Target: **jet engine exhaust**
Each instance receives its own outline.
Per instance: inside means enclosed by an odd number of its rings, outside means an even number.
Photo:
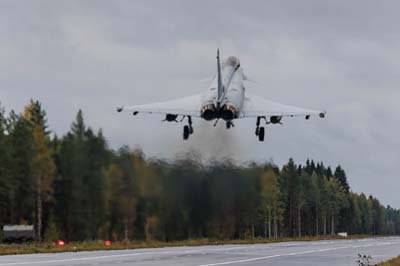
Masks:
[[[224,105],[221,109],[217,110],[218,109],[214,106],[215,105],[210,103],[203,106],[201,110],[201,115],[204,119],[208,121],[216,119],[222,119],[226,121],[230,121],[236,118],[237,118],[237,110],[235,106],[229,103]]]
[[[221,118],[227,121],[229,121],[235,118],[237,118],[237,111],[235,106],[231,104],[227,104],[222,108],[221,117]]]
[[[201,115],[205,120],[209,121],[217,118],[217,114],[215,106],[212,104],[207,104],[203,106],[201,111]]]

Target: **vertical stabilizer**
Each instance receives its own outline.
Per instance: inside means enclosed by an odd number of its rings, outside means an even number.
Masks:
[[[223,90],[221,74],[221,66],[220,62],[219,49],[217,49],[217,68],[218,74],[217,72],[218,82],[218,91],[217,110],[218,108],[219,110],[223,95]]]

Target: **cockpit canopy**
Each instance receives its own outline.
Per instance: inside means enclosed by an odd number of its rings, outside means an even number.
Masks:
[[[224,60],[222,66],[225,67],[229,67],[227,66],[235,68],[239,65],[240,65],[240,62],[238,58],[234,56],[230,56]]]

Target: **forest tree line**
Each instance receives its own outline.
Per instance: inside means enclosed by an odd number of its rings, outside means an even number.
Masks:
[[[78,112],[69,132],[61,137],[51,134],[47,124],[46,113],[40,103],[32,100],[20,115],[12,111],[7,114],[0,106],[0,225],[11,224],[34,224],[38,240],[52,240],[60,238],[70,241],[103,239],[122,240],[155,240],[168,241],[200,238],[221,239],[240,239],[260,237],[293,237],[327,235],[343,231],[353,234],[389,235],[400,234],[400,211],[381,204],[376,197],[351,192],[345,171],[339,166],[333,168],[309,159],[302,166],[291,159],[280,168],[270,162],[238,165],[228,160],[202,164],[198,154],[187,154],[184,158],[172,160],[148,158],[140,151],[123,147],[116,151],[109,148],[101,130],[95,131],[85,124],[82,112]]]

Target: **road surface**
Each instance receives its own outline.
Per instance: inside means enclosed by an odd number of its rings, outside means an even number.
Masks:
[[[205,246],[191,247],[175,247],[148,249],[67,253],[22,255],[0,256],[0,266],[23,265],[29,265],[58,266],[62,265],[71,266],[92,266],[99,265],[122,266],[126,265],[155,266],[179,265],[190,266],[206,266],[233,265],[241,266],[256,265],[260,266],[277,265],[287,266],[294,265],[321,266],[327,265],[332,266],[356,265],[357,253],[371,255],[374,263],[400,255],[400,237],[389,237],[387,238],[374,238],[355,240],[342,240],[299,242],[288,242],[268,244],[234,245]]]

